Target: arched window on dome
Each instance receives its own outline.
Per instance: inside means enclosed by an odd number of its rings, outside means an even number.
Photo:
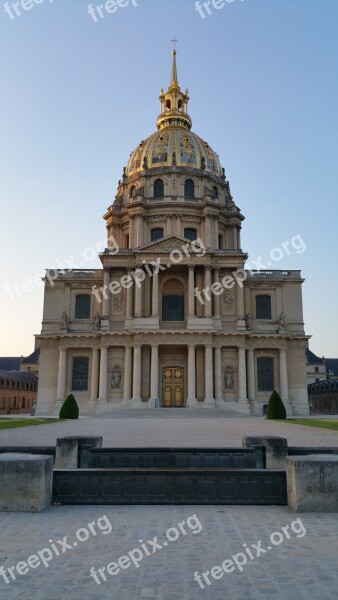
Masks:
[[[133,186],[130,188],[129,195],[131,199],[134,195],[136,188],[137,187]]]
[[[167,99],[165,105],[166,110],[171,110],[171,103],[170,99]]]
[[[164,183],[162,179],[156,179],[154,183],[154,197],[157,198],[162,198],[164,195]]]
[[[218,188],[215,186],[212,187],[212,191],[211,195],[213,199],[217,199],[218,197]]]
[[[192,241],[196,240],[197,234],[197,230],[193,228],[185,228],[184,231],[184,238],[188,239]]]
[[[178,102],[178,109],[181,110],[182,110],[183,106],[183,102],[181,98]]]
[[[193,180],[189,179],[185,181],[185,183],[184,194],[185,198],[194,198],[195,196],[195,186]]]

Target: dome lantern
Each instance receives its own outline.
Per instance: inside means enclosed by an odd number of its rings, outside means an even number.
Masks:
[[[192,122],[187,110],[189,98],[187,89],[185,93],[182,92],[178,83],[176,57],[177,53],[175,48],[172,52],[172,57],[171,80],[167,92],[161,91],[160,99],[161,107],[161,112],[157,120],[157,126],[158,130],[162,130],[168,127],[183,127],[186,129],[190,130],[192,126]]]

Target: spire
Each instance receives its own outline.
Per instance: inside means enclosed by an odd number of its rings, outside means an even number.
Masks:
[[[172,56],[171,79],[167,92],[161,89],[160,101],[161,105],[161,112],[157,120],[157,126],[159,130],[161,130],[167,127],[183,127],[186,129],[190,130],[192,125],[191,119],[187,111],[189,98],[187,89],[184,94],[181,90],[178,82],[176,58],[176,45],[177,41],[175,37],[172,41],[174,44],[174,48],[172,51]]]
[[[178,87],[177,67],[176,62],[176,50],[173,50],[172,53],[173,58],[172,59],[171,79],[171,81],[170,85],[177,85]]]
[[[173,84],[178,86],[177,68],[176,61],[176,45],[177,41],[174,35],[174,39],[170,41],[172,41],[174,45],[174,48],[172,52],[172,64],[171,77],[171,81],[170,85],[174,85]]]

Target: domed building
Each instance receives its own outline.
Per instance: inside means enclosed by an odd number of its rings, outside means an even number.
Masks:
[[[299,271],[256,271],[243,269],[248,257],[241,248],[241,228],[244,217],[234,201],[218,155],[206,142],[192,131],[192,121],[188,113],[189,93],[181,90],[178,81],[175,50],[173,50],[170,86],[167,91],[161,90],[157,131],[141,142],[131,154],[118,185],[116,197],[104,216],[107,230],[107,248],[99,255],[103,269],[46,271],[43,323],[37,342],[41,349],[37,413],[57,414],[64,398],[72,392],[78,400],[81,414],[103,414],[118,408],[219,408],[231,414],[237,413],[261,415],[272,390],[278,389],[289,414],[308,414],[305,350],[308,339],[304,332],[301,286],[303,281]]]

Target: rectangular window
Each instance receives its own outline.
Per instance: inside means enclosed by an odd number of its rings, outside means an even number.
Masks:
[[[78,294],[77,296],[76,294],[75,307],[75,318],[78,319],[90,319],[90,312],[91,296],[87,294]]]
[[[257,295],[256,298],[256,319],[272,320],[271,319],[271,296],[269,295]]]
[[[258,391],[274,391],[274,362],[272,357],[258,357],[257,360],[257,373],[258,387]]]
[[[88,391],[89,359],[88,357],[73,357],[72,378],[72,391]]]

